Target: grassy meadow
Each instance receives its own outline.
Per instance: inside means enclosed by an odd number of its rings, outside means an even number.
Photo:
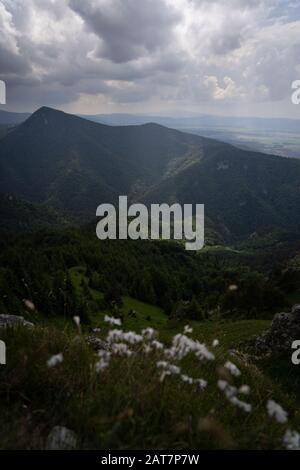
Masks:
[[[108,324],[105,311],[93,315],[90,326],[78,326],[71,319],[55,318],[47,322],[34,311],[27,317],[36,324],[33,328],[20,327],[3,331],[2,337],[7,343],[8,366],[0,368],[1,419],[0,440],[2,449],[33,449],[44,448],[47,436],[54,425],[62,425],[74,431],[78,437],[77,446],[84,449],[262,449],[284,448],[283,438],[287,430],[300,429],[299,402],[296,391],[286,379],[286,363],[284,375],[280,366],[257,359],[251,352],[251,340],[269,326],[269,321],[255,320],[189,322],[189,328],[185,329],[185,323],[168,319],[161,309],[125,296],[122,311],[122,326]],[[143,339],[133,344],[127,337],[127,349],[113,352],[106,367],[97,370],[99,355],[86,340],[91,335],[105,341],[110,331],[116,329],[135,332],[139,336],[144,329]],[[174,336],[182,332],[187,329],[183,336],[206,344],[207,350],[213,353],[214,359],[199,358],[192,350],[182,357],[170,359],[168,355]],[[288,421],[282,424],[268,414],[266,406],[268,400],[274,400],[288,412]],[[220,386],[220,381],[236,388],[238,400],[251,405],[251,411],[246,411],[230,401]],[[180,373],[163,374],[164,368],[157,365],[162,361],[180,368]],[[71,274],[78,288],[83,274],[81,269],[75,268]],[[236,365],[241,373],[237,376],[224,366],[227,361]],[[52,366],[48,364],[49,358],[62,353],[63,360]],[[157,330],[150,339],[145,332],[149,328]],[[196,381],[200,378],[208,383],[203,389]],[[151,341],[158,341],[163,344],[157,349]],[[245,392],[239,392],[242,385],[247,385]],[[111,346],[121,341],[114,339]],[[102,295],[93,291],[92,295]]]

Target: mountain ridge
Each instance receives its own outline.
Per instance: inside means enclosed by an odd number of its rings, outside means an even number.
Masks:
[[[300,161],[239,149],[229,144],[172,129],[151,122],[138,126],[111,126],[92,122],[83,118],[42,106],[23,123],[14,129],[0,141],[0,190],[35,204],[47,204],[55,210],[64,212],[76,221],[87,221],[94,217],[97,206],[103,202],[116,203],[119,195],[126,194],[131,202],[138,201],[147,203],[205,203],[208,217],[216,225],[224,227],[224,232],[234,237],[247,236],[262,227],[270,226],[300,231],[300,215],[298,210],[300,202]]]
[[[90,121],[112,126],[137,125],[153,122],[168,127],[184,129],[201,128],[204,126],[210,128],[222,127],[233,128],[240,127],[255,130],[271,130],[281,132],[300,132],[300,119],[273,117],[269,118],[265,117],[228,116],[207,114],[199,114],[182,116],[178,115],[171,116],[163,115],[120,113],[108,113],[106,114],[76,114],[77,116]],[[25,121],[32,113],[25,112],[23,113],[0,110],[0,124],[18,124]],[[44,108],[53,109],[45,105]]]

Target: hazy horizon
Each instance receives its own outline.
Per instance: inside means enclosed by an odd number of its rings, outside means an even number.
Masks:
[[[204,113],[199,112],[182,113],[169,113],[169,114],[162,112],[121,112],[123,111],[108,113],[110,112],[89,113],[87,112],[83,113],[79,113],[66,110],[62,108],[57,107],[49,105],[44,105],[42,104],[31,111],[20,111],[16,109],[5,109],[3,105],[0,106],[0,112],[14,113],[18,114],[32,114],[44,107],[49,108],[66,113],[84,117],[95,116],[109,116],[118,115],[123,116],[152,117],[156,117],[170,119],[188,119],[200,117],[210,117],[235,119],[239,118],[243,119],[272,120],[283,120],[300,121],[300,117],[264,116],[247,115],[235,114],[237,115],[230,114]]]

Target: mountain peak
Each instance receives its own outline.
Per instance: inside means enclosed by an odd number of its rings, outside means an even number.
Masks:
[[[31,115],[31,117],[38,116],[56,116],[60,114],[60,115],[64,115],[67,113],[63,113],[65,112],[49,107],[45,106],[43,106],[39,108]]]
[[[73,122],[81,118],[77,118],[77,116],[72,115],[56,109],[45,106],[42,106],[33,113],[20,127],[27,129],[33,127],[40,130],[43,128],[46,130],[50,127],[57,129],[64,127],[65,124],[69,122]]]
[[[42,106],[36,110],[35,113],[43,112],[47,112],[64,113],[64,112],[57,109],[46,106]]]

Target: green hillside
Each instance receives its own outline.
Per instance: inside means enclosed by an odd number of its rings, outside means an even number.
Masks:
[[[258,230],[279,227],[286,230],[299,231],[299,217],[300,193],[299,189],[300,173],[300,161],[241,150],[231,146],[204,139],[203,144],[203,158],[174,176],[159,183],[147,193],[144,199],[148,204],[163,201],[170,203],[175,202],[196,204],[204,200],[206,213],[220,228],[225,233],[240,237],[244,237]]]
[[[91,220],[95,215],[96,207],[103,202],[116,202],[119,195],[128,195],[131,201],[157,202],[204,203],[206,208],[206,216],[211,229],[219,234],[220,239],[230,240],[244,238],[257,231],[279,228],[288,231],[298,232],[300,228],[300,194],[299,190],[300,172],[300,161],[238,149],[230,145],[153,124],[135,126],[113,127],[96,123],[48,108],[42,108],[0,140],[0,177],[1,191],[33,203],[44,204],[66,214],[76,222]]]
[[[0,199],[0,310],[3,315],[23,315],[34,327],[0,328],[1,340],[7,344],[7,365],[0,368],[0,449],[44,449],[53,426],[67,426],[75,435],[78,449],[258,449],[299,448],[299,372],[291,362],[289,354],[272,357],[257,355],[254,339],[268,328],[275,312],[287,311],[299,300],[300,284],[299,199],[300,161],[239,150],[229,145],[151,124],[125,127],[110,127],[42,107],[22,124],[0,139],[0,180],[2,195]],[[187,252],[181,242],[141,240],[98,240],[95,233],[95,208],[102,202],[116,202],[119,194],[128,194],[131,201],[158,202],[204,203],[206,208],[206,246],[198,252]]]
[[[33,204],[23,200],[21,200],[11,195],[6,195],[0,194],[0,230],[13,231],[19,232],[37,230],[43,227],[62,227],[68,224],[68,218],[61,215],[63,214],[58,214],[53,208],[43,205]]]

